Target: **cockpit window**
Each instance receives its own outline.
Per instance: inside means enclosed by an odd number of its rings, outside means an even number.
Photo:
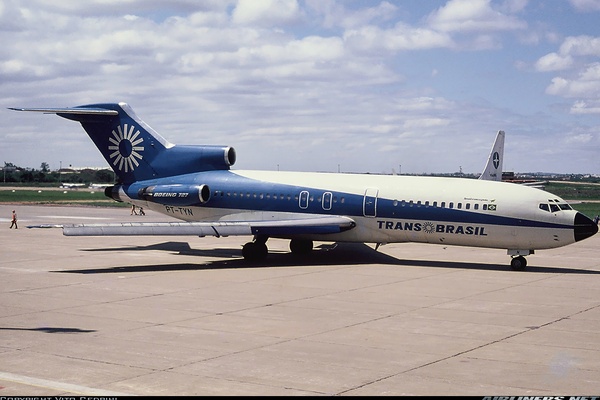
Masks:
[[[558,212],[562,210],[573,210],[573,209],[569,204],[565,203],[563,203],[555,204],[554,201],[559,202],[558,200],[549,200],[549,204],[545,203],[541,203],[539,204],[539,208],[544,211],[551,212]]]

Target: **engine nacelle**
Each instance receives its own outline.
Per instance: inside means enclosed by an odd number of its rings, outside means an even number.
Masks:
[[[122,197],[121,193],[123,190],[121,185],[112,185],[114,186],[109,186],[105,188],[104,192],[105,196],[110,198],[119,202],[123,202],[124,200],[120,197]]]
[[[155,185],[146,187],[139,190],[138,195],[139,199],[155,203],[174,206],[191,206],[206,203],[210,198],[210,189],[206,184],[198,185],[186,185],[174,184],[172,185]]]

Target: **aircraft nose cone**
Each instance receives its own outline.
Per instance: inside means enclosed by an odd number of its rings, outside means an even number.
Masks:
[[[598,225],[593,221],[586,216],[578,212],[575,216],[574,223],[574,235],[575,241],[579,241],[587,238],[594,235],[598,232]]]

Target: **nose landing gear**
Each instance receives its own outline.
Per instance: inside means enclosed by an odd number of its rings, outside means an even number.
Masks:
[[[512,257],[511,262],[511,268],[516,271],[523,271],[527,265],[527,261],[524,256],[530,255],[535,253],[535,250],[512,249],[508,249],[507,254]]]
[[[511,260],[511,268],[516,271],[524,271],[527,264],[527,260],[525,258],[525,257],[518,255],[520,256],[513,257]]]

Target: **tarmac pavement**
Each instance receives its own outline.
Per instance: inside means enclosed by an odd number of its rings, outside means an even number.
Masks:
[[[65,237],[59,228],[27,229],[26,225],[126,221],[166,221],[170,219],[148,210],[145,216],[132,216],[128,208],[36,206],[1,204],[0,209],[0,396],[236,395],[450,395],[513,396],[600,395],[600,235],[563,248],[540,251],[529,257],[527,271],[511,271],[507,251],[419,244],[390,244],[374,250],[374,245],[318,243],[311,257],[299,260],[289,255],[288,240],[269,239],[269,259],[260,263],[246,263],[241,256],[241,247],[250,237]],[[11,209],[17,209],[19,230],[9,229]]]

